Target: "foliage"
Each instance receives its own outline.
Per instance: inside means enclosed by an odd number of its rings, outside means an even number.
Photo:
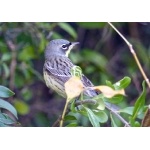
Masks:
[[[92,87],[92,89],[99,89],[102,93],[92,99],[97,101],[93,104],[97,106],[91,107],[90,107],[86,104],[91,103],[91,100],[87,101],[84,105],[83,101],[87,100],[82,97],[79,99],[81,107],[77,109],[75,104],[73,108],[71,104],[71,106],[70,110],[72,111],[72,117],[70,114],[70,118],[74,118],[76,114],[84,115],[88,118],[91,123],[91,125],[95,127],[99,127],[101,123],[103,124],[107,122],[108,120],[108,115],[105,108],[103,110],[103,106],[107,108],[107,103],[104,102],[106,102],[118,104],[123,101],[124,92],[119,92],[119,91],[124,89],[130,85],[131,79],[128,77],[124,77],[124,78],[114,84],[113,84],[109,81],[107,81],[108,86],[104,86]],[[127,107],[123,109],[116,108],[115,104],[114,107],[112,104],[112,109],[107,110],[111,110],[109,115],[111,122],[112,126],[116,127],[117,125],[114,120],[111,113],[116,112],[113,114],[117,113],[117,117],[119,114],[119,118],[125,126],[129,124],[134,127],[135,126],[140,126],[140,124],[136,119],[144,112],[145,98],[146,94],[145,87],[145,82],[143,82],[143,91],[139,97],[136,101],[134,107],[131,108],[133,109],[129,109],[129,107]],[[66,83],[66,87],[65,85],[67,96],[67,97],[72,99],[78,96],[79,96],[79,90],[82,96],[83,88],[75,85],[80,83],[77,82],[78,78],[77,79],[73,77],[71,79],[72,82],[68,81]],[[121,120],[120,117],[121,117],[120,112],[128,114],[128,120],[126,121],[122,121],[123,117]],[[65,126],[70,127],[70,123]],[[73,121],[73,123],[75,119],[77,121],[76,117]],[[79,124],[76,121],[76,125]],[[91,99],[90,96],[88,99]],[[78,68],[77,71],[79,71]],[[74,103],[74,101],[71,102]],[[70,119],[66,120],[69,121],[69,120]]]
[[[15,108],[8,102],[2,99],[1,98],[8,98],[14,95],[14,93],[9,89],[3,86],[0,86],[0,97],[1,97],[0,100],[0,127],[3,127],[15,124],[16,122],[16,120],[15,119],[18,119],[17,112]],[[14,118],[3,112],[3,109],[8,110],[15,118],[14,120]]]
[[[52,126],[62,112],[64,106],[65,100],[60,97],[54,92],[46,87],[43,77],[44,50],[49,41],[53,39],[60,38],[67,39],[71,41],[79,41],[80,43],[78,49],[81,51],[73,50],[69,58],[77,65],[81,67],[84,74],[93,82],[96,87],[103,85],[109,87],[115,91],[123,89],[125,91],[125,95],[114,95],[113,97],[109,98],[101,94],[94,98],[97,104],[91,103],[85,103],[77,107],[74,100],[69,101],[71,104],[67,107],[72,110],[65,116],[64,126],[124,126],[124,124],[117,118],[115,114],[109,111],[106,107],[106,103],[110,103],[119,107],[118,113],[132,126],[141,126],[147,124],[148,107],[150,100],[145,98],[150,94],[143,80],[143,78],[132,56],[129,52],[127,47],[119,36],[112,29],[107,23],[80,22],[80,23],[49,22],[27,23],[9,23],[0,23],[0,84],[12,90],[15,94],[11,102],[17,111],[19,120],[22,126]],[[142,66],[147,75],[150,76],[149,71],[150,64],[149,57],[149,44],[150,30],[149,25],[144,25],[140,23],[114,23],[118,29],[132,43],[142,64]],[[4,113],[0,116],[4,121],[6,120],[13,121],[11,116]],[[8,95],[1,100],[7,102],[4,98],[8,98],[13,95]],[[9,109],[10,113],[14,115],[13,109]],[[81,101],[83,101],[83,97],[81,95]],[[3,87],[0,91],[4,90]]]

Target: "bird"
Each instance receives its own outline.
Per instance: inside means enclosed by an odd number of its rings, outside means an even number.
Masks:
[[[60,95],[65,98],[67,98],[67,97],[65,90],[65,83],[72,77],[71,73],[71,69],[75,66],[76,66],[68,57],[70,52],[75,46],[79,44],[79,42],[71,42],[65,39],[53,39],[55,40],[51,40],[46,47],[45,52],[45,61],[43,69],[43,73],[45,82],[48,88],[50,88],[57,92]],[[83,74],[81,74],[81,80],[83,84],[84,87],[92,87],[95,85]],[[97,91],[92,89],[88,89],[84,91],[83,94],[89,97],[94,97],[98,95],[100,93]],[[105,106],[110,110],[118,110],[118,108],[116,105],[105,102]]]
[[[71,72],[72,67],[77,66],[73,64],[73,63],[68,57],[70,52],[75,46],[79,44],[79,42],[71,42],[67,40],[63,39],[56,39],[50,41],[45,50],[45,61],[43,69],[44,79],[46,84],[48,88],[50,88],[57,92],[58,94],[65,98],[67,97],[66,94],[64,84],[72,77]],[[86,87],[92,87],[94,86],[92,82],[83,74],[81,76],[81,80],[85,88]],[[91,90],[86,90],[84,93],[86,96],[93,97],[99,94],[97,93],[99,92],[89,89]]]

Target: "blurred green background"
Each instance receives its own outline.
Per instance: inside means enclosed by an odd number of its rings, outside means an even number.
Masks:
[[[0,23],[0,84],[9,88],[15,92],[15,96],[9,99],[9,102],[14,105],[18,112],[20,125],[23,126],[51,126],[62,112],[65,103],[64,99],[51,90],[47,88],[43,79],[44,50],[49,41],[53,39],[63,38],[72,41],[79,41],[80,43],[77,49],[72,51],[70,55],[71,60],[82,68],[84,74],[96,85],[105,84],[106,80],[110,80],[113,83],[121,79],[125,76],[129,76],[132,80],[131,84],[126,91],[127,96],[123,104],[123,107],[133,105],[136,99],[141,92],[142,87],[141,84],[143,79],[135,62],[130,52],[128,47],[120,37],[107,23],[93,22],[77,22],[79,23],[72,22],[67,23],[63,22],[55,23],[56,22],[48,23],[23,23]],[[149,68],[150,66],[149,58],[150,54],[150,27],[149,23],[113,23],[117,28],[132,44],[137,53],[137,54],[147,75],[150,76]],[[83,124],[86,126],[90,125],[83,119]],[[146,103],[149,103],[148,99]]]

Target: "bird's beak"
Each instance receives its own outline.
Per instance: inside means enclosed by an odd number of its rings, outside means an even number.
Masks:
[[[70,44],[68,51],[66,53],[67,58],[72,48],[78,44],[80,43],[78,42],[71,42],[71,46]]]
[[[72,48],[80,43],[78,42],[72,42],[71,45]]]

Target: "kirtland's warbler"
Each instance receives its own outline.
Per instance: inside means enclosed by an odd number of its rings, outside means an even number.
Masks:
[[[71,69],[74,65],[75,66],[72,62],[68,57],[69,54],[71,50],[75,45],[79,44],[79,42],[69,42],[68,40],[60,39],[57,39],[50,41],[46,48],[45,53],[45,61],[43,69],[44,78],[47,86],[57,92],[57,93],[65,98],[67,97],[65,91],[65,89],[64,84],[70,79],[71,75]],[[82,75],[81,80],[84,86],[87,87],[92,87],[93,85],[91,81],[83,74]],[[97,91],[93,90],[88,90],[84,91],[84,94],[90,97],[93,97],[98,95]],[[105,102],[105,106],[110,110],[112,110],[116,111],[119,109],[116,105]]]
[[[48,46],[46,47],[45,54],[45,61],[43,71],[45,81],[47,86],[55,91],[60,95],[66,98],[66,95],[64,86],[65,82],[67,82],[71,76],[71,69],[74,65],[75,66],[72,62],[68,57],[69,54],[71,50],[75,45],[79,44],[79,42],[70,42],[67,40],[61,39],[57,39],[49,42]],[[89,79],[83,74],[82,73],[81,82],[82,80],[83,84],[85,87],[89,87],[93,86],[93,85]],[[97,95],[97,92],[93,90],[87,90],[83,93],[86,95],[90,97],[92,97]]]

